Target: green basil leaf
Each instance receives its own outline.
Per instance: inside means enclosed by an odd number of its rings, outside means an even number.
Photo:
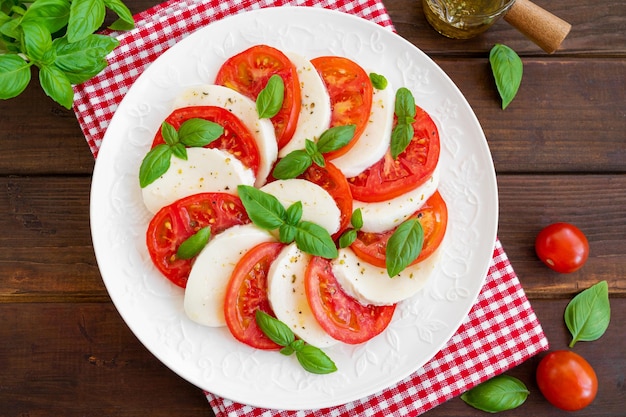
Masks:
[[[297,225],[300,221],[303,213],[303,206],[301,201],[297,201],[287,208],[286,213],[286,221],[289,225],[293,225],[293,226]]]
[[[339,241],[339,246],[340,248],[344,248],[348,247],[356,240],[357,236],[357,231],[354,229],[351,229],[347,230],[340,236]]]
[[[282,243],[289,244],[295,240],[295,236],[297,232],[297,228],[295,225],[284,223],[279,228],[279,241]]]
[[[70,2],[67,0],[35,0],[27,9],[22,18],[22,23],[29,22],[36,22],[47,28],[50,33],[54,33],[60,30],[66,26],[69,20],[70,6]]]
[[[224,128],[219,124],[200,118],[193,118],[183,122],[178,131],[179,141],[188,147],[204,147],[220,137],[224,134]]]
[[[126,5],[120,0],[104,0],[105,7],[111,10],[116,13],[119,19],[109,26],[110,29],[115,30],[130,30],[135,27],[135,23],[132,14]]]
[[[410,124],[404,124],[398,123],[394,128],[392,132],[391,139],[390,147],[392,158],[395,159],[407,148],[413,138],[414,134],[414,127]]]
[[[297,227],[295,238],[296,245],[301,250],[315,256],[320,256],[329,259],[337,258],[338,254],[337,249],[330,235],[326,229],[314,223],[306,221],[301,221]]]
[[[211,230],[208,226],[199,230],[194,234],[181,243],[178,249],[176,254],[177,258],[182,259],[190,259],[194,257],[199,254],[202,249],[206,246],[210,238],[211,234]]]
[[[71,109],[73,102],[74,93],[70,81],[61,70],[53,66],[41,66],[39,73],[39,78],[40,84],[45,93],[55,101],[68,109]]]
[[[317,144],[313,141],[309,139],[305,139],[305,150],[308,154],[312,156],[312,155],[320,153],[318,149]]]
[[[44,55],[52,49],[52,40],[51,35],[48,29],[35,21],[31,21],[29,22],[25,22],[21,24],[24,36],[24,43],[25,51],[31,60],[48,65],[52,62],[44,62]]]
[[[16,40],[21,38],[22,32],[20,29],[20,21],[17,19],[12,19],[7,21],[0,26],[0,34],[4,35],[8,37]],[[22,49],[18,48],[19,51]]]
[[[404,87],[402,87],[397,90],[395,100],[395,113],[399,120],[403,120],[407,117],[413,118],[416,114],[415,101],[413,95],[410,90]]]
[[[172,154],[176,157],[182,160],[188,160],[187,148],[181,143],[180,142],[171,146]]]
[[[599,339],[605,332],[609,325],[611,312],[608,291],[608,282],[602,281],[576,295],[570,302],[565,309],[564,318],[567,326],[573,338],[569,346],[571,348],[579,341],[593,341]]]
[[[516,408],[523,404],[530,393],[522,381],[516,378],[505,375],[499,375],[478,385],[470,390],[461,395],[461,399],[469,405],[477,409],[488,412],[493,413],[509,410]]]
[[[161,125],[161,134],[166,144],[173,146],[179,142],[179,138],[178,133],[174,127],[168,122],[164,121]]]
[[[326,153],[334,151],[344,147],[353,139],[356,128],[356,125],[344,125],[342,126],[335,126],[323,132],[320,136],[317,142],[317,148],[320,153]]]
[[[268,230],[278,229],[285,221],[287,215],[284,207],[277,198],[254,187],[245,185],[238,185],[238,194],[252,222],[263,229]]]
[[[142,161],[139,173],[140,187],[144,188],[153,182],[167,171],[170,166],[170,161],[172,154],[172,149],[166,144],[161,144],[156,146],[148,152]]]
[[[361,208],[357,208],[357,209],[353,211],[351,218],[351,223],[352,225],[355,229],[360,230],[363,226],[363,221]]]
[[[106,11],[104,0],[72,0],[67,28],[67,37],[70,42],[75,42],[85,38],[98,30],[102,25],[105,19]]]
[[[383,90],[387,87],[388,83],[387,79],[382,75],[375,73],[370,73],[369,76],[371,82],[374,88],[378,89],[379,90]]]
[[[389,276],[394,277],[412,263],[419,255],[422,249],[424,234],[423,229],[418,219],[410,219],[399,225],[389,239],[387,244],[386,253],[386,268]]]
[[[325,167],[326,163],[324,156],[320,153],[316,153],[311,156],[313,163],[321,167]]]
[[[502,100],[502,109],[505,109],[513,100],[517,93],[522,80],[523,68],[523,64],[520,58],[512,48],[502,44],[495,44],[490,52],[489,59],[492,71],[499,94]]]
[[[17,96],[23,92],[28,85],[31,79],[31,75],[30,64],[16,54],[6,54],[4,55],[0,55],[0,99],[9,99]]]
[[[53,48],[56,52],[55,65],[64,72],[72,84],[79,84],[92,78],[103,70],[108,64],[105,57],[120,44],[117,39],[103,35],[93,34],[77,42],[70,43],[65,36],[54,40],[53,43]]]
[[[261,310],[257,309],[255,313],[255,320],[261,331],[276,344],[286,347],[291,345],[295,339],[295,335],[288,326],[277,319],[264,312]]]
[[[284,355],[287,356],[289,356],[295,352],[294,348],[290,345],[282,348],[279,352]]]
[[[278,161],[273,170],[272,175],[277,179],[289,179],[297,177],[306,171],[312,165],[312,157],[304,150],[295,150],[286,155],[286,156]]]
[[[269,79],[266,85],[257,97],[256,104],[257,112],[260,118],[270,118],[275,116],[279,112],[282,107],[284,98],[284,80],[278,75],[274,74]]]
[[[320,349],[311,345],[305,344],[302,348],[296,351],[297,360],[306,371],[317,374],[328,374],[337,371],[337,368],[334,362]]]

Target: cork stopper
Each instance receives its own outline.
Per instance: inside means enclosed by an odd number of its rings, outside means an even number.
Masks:
[[[516,0],[504,17],[506,21],[522,33],[546,52],[550,54],[557,50],[569,32],[571,28],[570,24],[528,0]]]

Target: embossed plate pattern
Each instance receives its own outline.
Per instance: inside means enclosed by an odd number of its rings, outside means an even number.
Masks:
[[[235,401],[265,408],[298,409],[320,408],[342,404],[374,393],[394,384],[422,366],[448,341],[466,316],[480,291],[493,251],[497,226],[497,190],[493,164],[482,129],[464,97],[441,69],[416,47],[390,31],[360,18],[320,8],[283,7],[263,9],[230,17],[207,26],[184,39],[162,55],[141,75],[122,101],[106,133],[94,170],[91,198],[91,219],[94,248],[103,279],[117,309],[136,336],[158,359],[185,379],[203,389]],[[144,207],[138,182],[138,168],[162,120],[169,114],[173,100],[187,86],[211,82],[224,59],[259,42],[311,57],[331,54],[349,57],[368,70],[384,74],[394,89],[404,85],[413,92],[417,103],[431,114],[439,127],[442,141],[440,190],[449,207],[449,228],[442,247],[442,258],[434,276],[424,290],[411,299],[401,303],[389,328],[381,335],[368,343],[356,346],[340,345],[327,349],[340,371],[324,376],[309,375],[299,367],[294,357],[287,358],[277,353],[254,350],[235,341],[226,328],[213,329],[200,326],[187,319],[183,310],[183,290],[170,284],[152,265],[145,244],[145,231],[151,216]]]

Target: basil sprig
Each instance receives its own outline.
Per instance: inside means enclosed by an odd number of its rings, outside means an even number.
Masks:
[[[0,99],[9,99],[20,95],[31,81],[31,66],[39,67],[39,84],[46,94],[59,104],[69,109],[73,103],[73,94],[72,84],[78,84],[86,81],[102,71],[107,65],[106,56],[120,43],[114,37],[94,34],[102,25],[108,8],[120,18],[109,27],[116,30],[125,30],[134,28],[134,21],[131,12],[120,0],[14,0],[7,2],[1,2],[0,13]]]
[[[334,372],[338,369],[335,364],[322,350],[303,341],[295,338],[294,334],[288,326],[279,320],[260,310],[256,310],[255,315],[255,319],[258,326],[265,335],[277,344],[283,347],[280,351],[284,355],[289,356],[295,352],[297,360],[306,371],[317,374],[326,374]]]
[[[489,59],[492,71],[495,81],[497,89],[502,100],[502,109],[505,109],[513,100],[517,93],[522,80],[523,68],[523,64],[520,58],[512,48],[502,44],[495,44],[490,52]]]
[[[181,243],[177,250],[176,257],[180,259],[190,259],[198,255],[201,250],[206,246],[210,238],[211,233],[211,229],[207,226],[199,230],[194,234]]]
[[[414,134],[414,129],[412,125],[415,121],[416,110],[415,105],[415,101],[411,91],[404,87],[400,87],[396,92],[395,105],[395,114],[397,119],[397,123],[392,132],[390,147],[392,157],[395,159],[405,150],[413,138]]]
[[[386,253],[386,268],[389,276],[394,277],[412,263],[420,254],[423,246],[424,232],[421,224],[418,219],[409,219],[398,226],[387,242]]]
[[[524,383],[518,379],[507,375],[499,375],[480,384],[461,395],[461,399],[470,406],[483,411],[494,413],[513,409],[518,407],[525,402],[529,394],[529,392]]]
[[[564,315],[565,323],[573,338],[569,345],[570,348],[574,346],[577,341],[593,341],[599,339],[605,332],[609,326],[611,312],[608,294],[608,285],[606,281],[601,281],[575,296],[566,307]]]
[[[356,128],[356,125],[344,125],[330,128],[322,133],[317,142],[307,139],[305,142],[305,149],[292,151],[279,161],[274,168],[272,175],[278,179],[286,179],[295,178],[303,173],[314,163],[321,167],[325,167],[325,160],[323,154],[340,149],[345,146],[353,139]]]
[[[269,79],[266,85],[257,97],[256,103],[256,107],[259,118],[270,118],[275,116],[279,112],[282,107],[284,99],[284,80],[278,75],[274,74]]]
[[[252,186],[238,185],[238,194],[252,222],[260,228],[271,231],[278,229],[279,233],[279,240],[283,243],[290,243],[294,241],[299,249],[312,255],[332,259],[338,256],[337,249],[328,231],[315,223],[301,220],[302,212],[302,203],[298,201],[286,209],[275,196],[264,192]]]
[[[351,218],[351,222],[352,228],[347,230],[340,236],[339,241],[339,247],[344,248],[349,246],[356,240],[357,236],[357,232],[361,229],[363,225],[362,212],[360,208],[357,208],[352,214]]]
[[[161,126],[161,133],[166,143],[157,145],[148,152],[144,158],[140,167],[139,177],[141,189],[145,187],[153,182],[162,175],[169,169],[172,154],[182,160],[187,160],[187,154],[186,147],[202,147],[207,145],[222,136],[224,131],[223,127],[216,123],[198,118],[192,118],[182,123],[178,131],[168,122],[163,122]]]
[[[383,90],[387,87],[388,83],[387,79],[382,75],[373,72],[369,74],[369,76],[370,80],[374,88],[378,90]]]

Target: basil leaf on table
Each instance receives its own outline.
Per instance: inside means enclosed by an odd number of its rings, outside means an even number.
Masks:
[[[210,239],[211,231],[210,227],[207,226],[199,230],[193,235],[188,238],[182,242],[178,249],[176,254],[177,258],[182,259],[190,259],[196,256],[206,245]]]
[[[99,29],[104,22],[106,11],[105,5],[103,0],[72,0],[71,4],[66,36],[70,42],[75,42],[85,38]]]
[[[517,93],[522,80],[523,68],[523,64],[520,58],[512,48],[502,44],[497,44],[491,49],[489,57],[491,67],[499,94],[502,100],[502,109],[505,109],[513,100]]]
[[[575,296],[566,307],[564,315],[565,323],[573,338],[569,345],[570,348],[574,346],[577,341],[593,341],[599,339],[605,332],[609,325],[611,312],[608,294],[608,285],[606,281],[601,281]]]
[[[73,102],[74,93],[70,81],[61,70],[53,66],[41,66],[39,74],[39,80],[42,88],[46,94],[58,103],[68,109],[71,109]]]
[[[119,18],[108,27],[113,30],[130,30],[134,28],[134,20],[132,14],[126,5],[120,0],[104,0],[105,7],[116,13]]]
[[[8,54],[4,55],[0,55],[0,99],[9,99],[17,96],[23,92],[30,82],[31,78],[30,64],[16,54]]]
[[[478,385],[470,390],[461,395],[461,399],[469,405],[477,409],[488,412],[493,413],[509,410],[516,408],[523,404],[530,393],[522,381],[516,378],[506,375],[499,375]]]
[[[69,19],[70,7],[71,3],[66,0],[36,0],[30,5],[22,17],[22,23],[35,21],[46,27],[50,33],[54,33],[60,30],[67,25]]]
[[[284,80],[278,75],[274,74],[269,79],[266,85],[257,96],[256,107],[259,118],[270,118],[275,116],[279,112],[282,107],[284,98]]]

